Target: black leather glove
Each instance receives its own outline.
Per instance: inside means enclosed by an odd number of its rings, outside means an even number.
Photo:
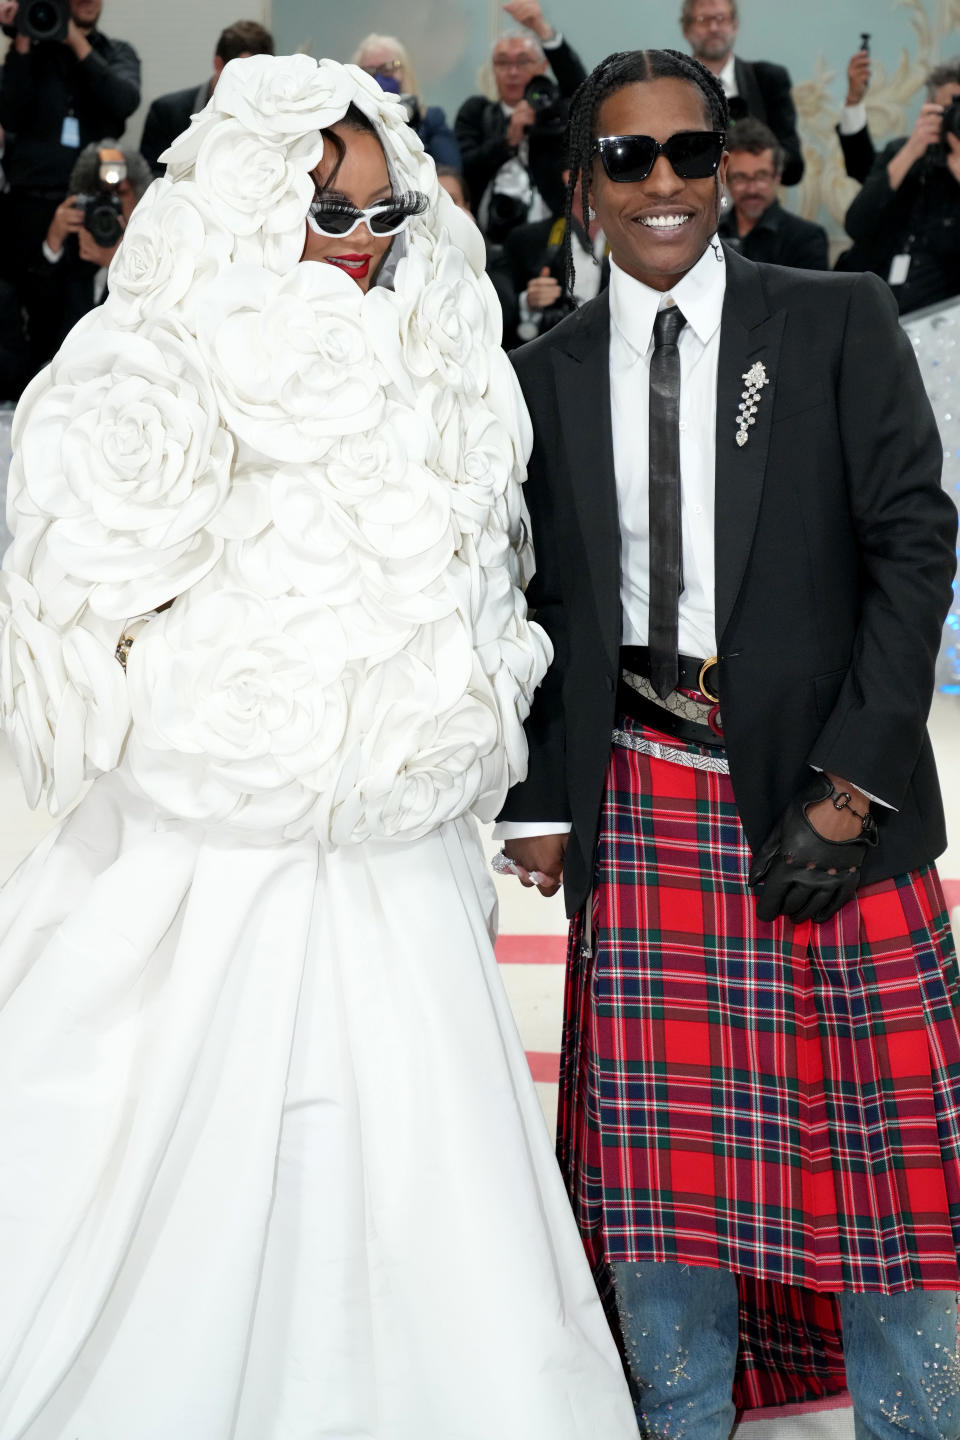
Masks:
[[[749,872],[748,883],[752,888],[762,882],[763,887],[757,901],[757,915],[761,921],[771,921],[781,914],[788,916],[794,923],[810,920],[819,923],[829,919],[853,896],[859,884],[860,872],[868,847],[877,844],[876,821],[868,814],[860,835],[849,841],[832,841],[820,835],[806,817],[809,806],[836,794],[833,784],[825,774],[815,774],[787,807],[756,856]]]

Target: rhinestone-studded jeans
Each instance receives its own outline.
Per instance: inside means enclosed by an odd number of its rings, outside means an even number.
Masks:
[[[643,1440],[727,1440],[736,1418],[731,1396],[738,1346],[738,1303],[736,1277],[727,1271],[667,1262],[623,1263],[613,1265],[617,1302],[639,1424]],[[960,1365],[957,1296],[954,1292],[916,1290],[893,1295],[843,1293],[840,1297],[847,1382],[853,1400],[856,1440],[901,1440],[906,1434],[925,1440],[960,1440]]]

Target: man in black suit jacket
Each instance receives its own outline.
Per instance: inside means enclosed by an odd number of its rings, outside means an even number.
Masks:
[[[827,234],[823,227],[793,214],[782,207],[775,196],[782,179],[784,153],[772,131],[760,121],[748,117],[733,126],[728,144],[727,188],[732,203],[718,229],[721,240],[750,260],[825,271],[829,266]]]
[[[567,101],[587,74],[577,54],[545,18],[537,0],[509,0],[504,8],[531,33],[504,34],[493,46],[492,63],[498,98],[476,95],[464,100],[455,120],[455,135],[461,151],[463,170],[473,200],[478,226],[489,239],[500,243],[513,226],[553,216],[562,208],[564,156],[563,143]],[[544,75],[550,65],[561,96],[556,104],[538,113],[524,96],[532,79]]]
[[[529,775],[510,793],[501,818],[502,867],[551,895],[562,881],[571,918],[558,1149],[587,1249],[616,1309],[643,1434],[671,1434],[677,1417],[698,1440],[725,1440],[735,1417],[732,1389],[740,1355],[741,1403],[773,1403],[841,1387],[840,1310],[847,1384],[864,1434],[885,1434],[874,1362],[878,1335],[916,1431],[931,1440],[944,1432],[922,1407],[926,1372],[947,1332],[955,1344],[958,1227],[943,1199],[960,1181],[960,1023],[949,922],[931,861],[945,846],[944,816],[925,722],[955,565],[956,508],[941,487],[942,446],[914,357],[887,288],[873,276],[816,275],[749,262],[718,243],[726,102],[713,76],[675,51],[611,56],[590,76],[571,113],[572,185],[583,175],[612,253],[610,289],[512,357],[535,430],[526,491],[538,568],[527,598],[556,656],[528,717]],[[909,1116],[939,1113],[955,1138],[942,1147],[933,1123],[922,1141]],[[931,975],[939,1015],[916,1005],[920,971]],[[902,985],[884,967],[902,957]]]
[[[683,0],[680,23],[685,37],[695,57],[720,79],[730,103],[731,120],[738,120],[749,115],[768,125],[785,151],[782,184],[789,186],[797,184],[804,174],[804,164],[789,73],[783,66],[764,61],[747,62],[734,55],[734,47],[738,30],[738,10],[736,0]]]
[[[140,150],[156,176],[163,175],[165,167],[158,158],[178,136],[189,127],[191,116],[204,108],[211,96],[224,65],[233,59],[258,54],[275,54],[271,33],[254,21],[238,21],[223,30],[216,45],[212,77],[198,85],[160,96],[152,102],[145,119]]]

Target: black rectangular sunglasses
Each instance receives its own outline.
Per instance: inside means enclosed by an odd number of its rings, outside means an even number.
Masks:
[[[708,131],[680,131],[661,143],[648,135],[620,135],[599,137],[594,148],[600,156],[605,172],[612,182],[635,183],[648,178],[660,154],[664,155],[679,178],[686,179],[704,178],[716,173],[722,156],[726,137],[724,132]]]

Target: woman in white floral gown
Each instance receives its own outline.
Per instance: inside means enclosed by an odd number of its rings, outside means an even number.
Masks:
[[[0,897],[0,1437],[21,1440],[622,1440],[637,1434],[632,1409],[560,1181],[490,948],[493,901],[471,816],[491,817],[526,763],[521,723],[549,658],[546,640],[527,620],[521,591],[522,465],[528,440],[475,230],[446,197],[397,105],[359,71],[298,56],[234,61],[133,218],[111,272],[109,301],[81,324],[23,398],[15,426],[9,514],[16,534],[0,579],[0,708],[30,799],[65,813],[92,777],[92,788],[17,872]]]

